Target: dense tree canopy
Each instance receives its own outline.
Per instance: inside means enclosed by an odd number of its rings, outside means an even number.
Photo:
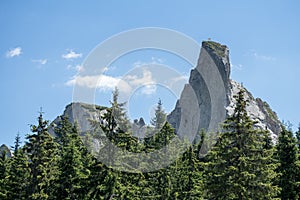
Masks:
[[[56,138],[48,133],[49,123],[43,119],[42,112],[38,118],[38,124],[31,126],[32,133],[27,136],[25,145],[21,146],[21,138],[17,135],[15,144],[12,148],[13,155],[11,159],[5,151],[0,153],[0,199],[103,199],[107,200],[120,199],[162,199],[179,200],[204,199],[299,199],[299,173],[299,158],[300,130],[295,134],[283,127],[275,146],[267,130],[258,129],[255,122],[246,114],[247,102],[242,89],[235,97],[236,106],[233,114],[227,118],[223,125],[220,133],[207,133],[202,130],[198,141],[190,145],[184,153],[176,158],[172,164],[159,168],[161,164],[157,160],[163,156],[163,152],[155,154],[151,159],[138,160],[135,164],[138,170],[127,172],[118,170],[115,166],[122,165],[122,161],[131,159],[130,154],[125,154],[115,158],[114,145],[125,152],[142,153],[146,159],[149,153],[162,149],[174,139],[178,139],[174,130],[169,123],[165,121],[166,114],[163,109],[161,99],[158,103],[152,121],[152,126],[147,126],[148,130],[155,132],[144,140],[140,140],[133,136],[123,103],[118,102],[118,90],[116,89],[113,94],[110,108],[99,107],[103,112],[102,119],[91,121],[93,129],[90,133],[79,134],[79,130],[76,124],[71,124],[67,117],[62,116],[60,122],[55,129]],[[219,135],[215,145],[205,142],[207,138],[212,138],[215,134]],[[156,166],[158,170],[149,172],[145,169],[150,166]],[[97,150],[93,150],[96,140],[102,141]],[[203,153],[212,147],[207,156]],[[105,158],[111,162],[100,162]]]

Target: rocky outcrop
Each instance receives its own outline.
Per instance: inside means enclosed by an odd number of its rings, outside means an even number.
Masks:
[[[11,158],[12,154],[9,148],[4,144],[3,143],[0,147],[0,156],[2,156],[4,152],[6,155],[6,157]]]
[[[68,119],[73,125],[76,122],[79,128],[80,133],[84,133],[92,130],[93,129],[92,125],[89,121],[99,121],[101,118],[102,113],[105,107],[83,103],[81,103],[76,102],[68,105],[66,107],[62,115],[57,117],[51,124],[49,130],[48,130],[51,134],[55,135],[55,131],[54,133],[55,128],[59,123],[61,121],[61,117],[68,117]]]
[[[192,131],[191,128],[186,128],[185,131],[181,131],[181,127],[187,127],[189,122],[185,119],[186,111],[193,111],[198,108],[190,102],[195,100],[199,110],[199,114],[194,116],[200,118],[190,118],[190,120],[199,120],[197,129],[198,133],[202,129],[209,131],[215,131],[219,129],[219,125],[225,118],[225,117],[233,113],[235,103],[233,96],[244,86],[230,79],[230,72],[229,51],[227,47],[218,43],[210,41],[202,42],[202,46],[197,66],[191,72],[189,82],[185,87],[180,98],[177,102],[174,110],[168,115],[167,120],[176,130],[179,136],[191,138],[195,135],[186,135],[186,133]],[[254,98],[251,93],[244,88],[246,91],[246,97],[249,101],[249,105],[247,107],[247,111],[251,118],[257,121],[257,127],[269,130],[273,138],[275,139],[280,131],[280,122],[275,112],[273,112],[267,103],[258,98]],[[192,98],[194,96],[197,98]]]
[[[278,118],[276,113],[275,112],[271,110],[270,106],[259,98],[254,98],[252,94],[245,88],[240,84],[232,80],[230,82],[230,94],[229,98],[230,100],[230,104],[226,107],[227,115],[231,115],[234,111],[235,101],[233,96],[237,94],[240,89],[242,88],[246,91],[245,95],[245,99],[248,100],[247,112],[251,119],[257,121],[256,125],[258,128],[267,129],[270,133],[273,140],[274,141],[276,140],[279,133],[281,129],[281,123]]]

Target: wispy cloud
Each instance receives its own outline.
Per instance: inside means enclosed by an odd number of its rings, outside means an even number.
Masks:
[[[268,61],[272,61],[276,60],[276,58],[271,56],[261,55],[257,53],[254,53],[253,56],[257,59]]]
[[[68,50],[68,53],[62,55],[62,58],[67,59],[67,60],[74,59],[82,57],[82,54],[80,53],[76,53],[76,52],[72,50]]]
[[[137,62],[133,63],[133,66],[136,67],[141,67],[147,65],[156,64],[160,64],[164,63],[164,60],[160,58],[155,57],[151,57],[151,61],[149,62],[135,61]]]
[[[258,53],[254,50],[250,50],[249,54],[248,52],[247,54],[253,57],[258,60],[269,61],[274,61],[277,59],[274,57],[269,55],[265,55]]]
[[[231,64],[232,69],[241,70],[243,69],[243,65],[241,64]]]
[[[70,70],[75,70],[77,73],[82,72],[84,71],[84,67],[81,65],[76,65],[74,66],[70,64],[71,65],[67,65],[67,69]]]
[[[37,63],[41,65],[43,65],[47,64],[48,60],[47,62],[47,59],[33,59],[32,62]]]
[[[18,47],[11,49],[6,53],[6,57],[8,58],[12,58],[18,56],[22,54],[22,48],[21,47]]]

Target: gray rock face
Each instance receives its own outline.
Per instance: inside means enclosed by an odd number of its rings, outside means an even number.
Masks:
[[[235,103],[233,97],[243,86],[234,81],[230,80],[230,72],[229,51],[227,47],[215,42],[208,41],[202,43],[202,46],[197,66],[191,72],[189,82],[185,87],[180,98],[177,102],[175,108],[167,117],[168,122],[174,127],[179,136],[191,139],[192,135],[185,135],[194,131],[198,132],[202,129],[209,131],[215,131],[219,129],[219,124],[222,123],[225,117],[233,113]],[[276,139],[278,134],[280,131],[280,122],[275,112],[272,111],[267,103],[258,98],[256,99],[252,96],[250,92],[246,90],[246,98],[250,101],[247,110],[251,118],[258,121],[257,126],[264,129],[268,129],[273,139]],[[184,132],[179,130],[183,127],[187,127],[186,122],[185,112],[193,112],[197,109],[199,109],[199,116],[195,115],[195,118],[191,118],[188,120],[197,120],[198,116],[197,130],[193,127],[186,128]],[[217,68],[218,73],[214,72]],[[210,75],[214,73],[214,77]],[[196,98],[191,97],[196,96]]]
[[[209,131],[217,131],[219,127],[219,123],[225,120],[226,116],[226,110],[225,108],[229,102],[230,84],[229,83],[230,68],[229,59],[229,51],[227,47],[214,42],[203,42],[200,54],[196,68],[191,71],[189,82],[185,87],[178,102],[177,103],[175,109],[167,117],[168,122],[174,127],[180,137],[186,137],[190,140],[202,129]],[[194,112],[196,112],[193,117],[188,114]],[[197,121],[197,123],[191,124],[190,121]],[[181,127],[186,127],[183,131]],[[186,136],[188,132],[190,135]],[[195,98],[191,97],[195,96]]]
[[[12,154],[9,148],[4,144],[3,143],[0,147],[0,156],[2,156],[4,152],[6,155],[6,157],[11,158],[12,156]]]
[[[69,121],[73,124],[77,123],[79,127],[79,131],[82,133],[92,130],[92,126],[91,125],[90,120],[94,120],[98,121],[102,118],[100,117],[102,114],[98,108],[100,108],[100,106],[90,105],[92,104],[79,103],[75,102],[77,103],[72,103],[66,106],[66,107],[62,116],[68,117]],[[48,131],[52,134],[55,135],[54,130],[61,120],[61,116],[58,116],[51,124],[51,125]]]
[[[254,98],[252,94],[245,88],[240,84],[232,80],[230,82],[230,92],[231,92],[229,97],[230,101],[229,105],[226,108],[227,114],[230,115],[233,113],[235,104],[235,100],[234,100],[233,96],[237,94],[240,88],[244,88],[246,92],[245,95],[245,99],[249,101],[249,103],[246,109],[250,118],[258,122],[256,125],[258,128],[267,129],[270,133],[273,140],[274,141],[276,141],[278,135],[281,130],[281,123],[278,118],[276,113],[273,111],[271,109],[267,103],[263,101],[259,98]]]

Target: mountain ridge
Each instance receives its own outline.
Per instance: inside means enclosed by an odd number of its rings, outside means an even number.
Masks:
[[[272,137],[275,141],[280,131],[281,123],[278,118],[276,113],[272,110],[268,104],[259,98],[254,98],[252,94],[244,87],[235,81],[230,79],[230,73],[229,48],[225,45],[211,41],[203,41],[197,66],[191,70],[189,81],[185,86],[182,92],[181,96],[178,100],[174,109],[167,117],[167,121],[174,127],[176,132],[181,137],[187,137],[191,140],[195,139],[193,134],[183,135],[189,132],[198,132],[202,129],[218,131],[220,122],[233,112],[235,102],[233,97],[242,87],[246,92],[246,99],[250,102],[247,107],[247,111],[250,117],[258,122],[257,127],[269,130]],[[91,130],[90,120],[101,120],[100,108],[105,108],[102,106],[76,102],[74,102],[67,105],[62,116],[68,116],[71,123],[78,122],[81,134]],[[216,80],[206,80],[207,81],[221,81],[225,89],[219,88],[214,88],[216,92],[224,93],[223,97],[219,95],[216,101],[212,102],[212,96],[206,82],[205,83],[205,73],[210,73],[211,68],[216,68],[221,78],[216,77]],[[184,116],[183,110],[190,112],[194,112],[195,108],[191,106],[199,106],[199,113],[195,113],[192,118],[190,116],[183,120]],[[49,130],[50,133],[54,134],[54,128],[59,122],[61,117],[59,116],[51,123],[52,125]],[[183,121],[189,121],[198,120],[198,127],[187,127],[191,125]],[[217,105],[217,110],[211,111],[214,103]],[[181,127],[185,127],[184,131],[180,132]],[[190,97],[194,95],[194,100]]]

